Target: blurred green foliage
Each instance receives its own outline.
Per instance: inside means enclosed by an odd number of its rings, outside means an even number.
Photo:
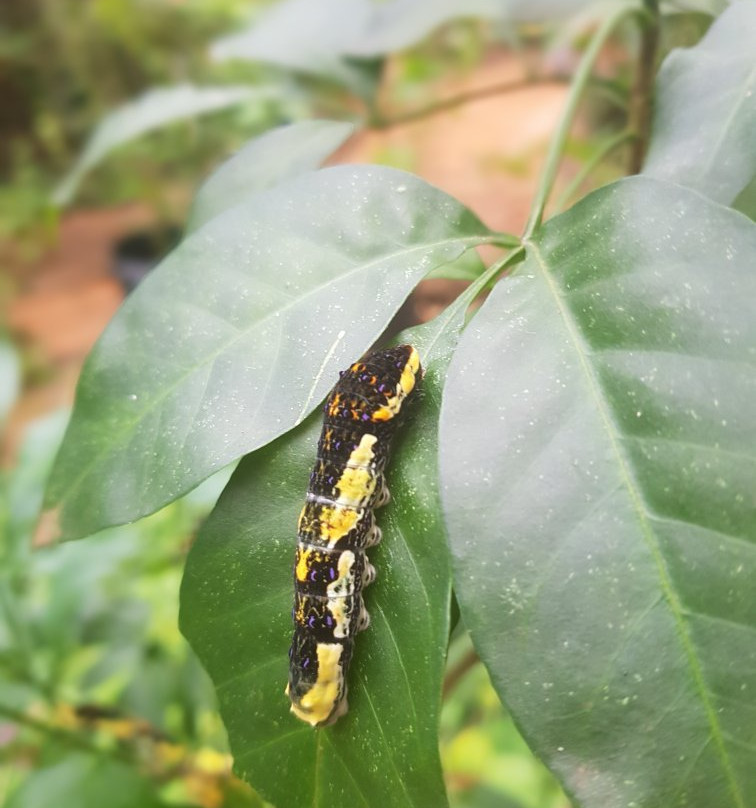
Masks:
[[[184,556],[194,529],[213,504],[228,474],[224,474],[147,520],[76,543],[46,547],[45,526],[36,524],[44,483],[67,420],[67,413],[58,413],[31,425],[13,467],[0,477],[0,737],[0,794],[6,805],[27,808],[55,804],[141,806],[188,804],[214,806],[252,806],[261,804],[249,789],[231,776],[223,727],[217,714],[211,684],[177,629],[178,592]]]
[[[0,240],[24,236],[27,246],[49,243],[55,232],[56,213],[49,200],[50,190],[70,166],[97,122],[110,110],[149,87],[213,77],[232,78],[239,68],[210,66],[206,58],[207,41],[248,17],[251,8],[265,4],[255,0],[87,0],[4,0],[0,7],[0,176]],[[116,202],[136,197],[159,202],[166,179],[197,178],[201,171],[238,142],[229,132],[229,115],[236,115],[238,138],[255,131],[239,112],[220,116],[210,126],[179,126],[155,136],[147,145],[137,142],[98,175],[97,182],[84,185],[81,199],[86,203]],[[254,75],[254,67],[245,66],[246,75]]]
[[[450,645],[447,670],[446,695],[441,715],[440,740],[442,763],[452,808],[570,808],[570,804],[558,783],[545,766],[533,756],[497,695],[483,666],[476,657],[468,634],[459,628]]]

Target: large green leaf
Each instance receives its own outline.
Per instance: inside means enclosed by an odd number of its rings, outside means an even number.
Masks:
[[[250,198],[214,218],[188,238],[129,297],[91,353],[81,376],[73,417],[51,479],[46,502],[60,504],[63,535],[79,536],[146,515],[188,490],[215,471],[301,422],[325,393],[336,370],[361,353],[376,339],[414,285],[428,272],[457,258],[466,248],[495,238],[464,206],[415,177],[386,167],[341,166],[307,174]]]
[[[388,474],[393,501],[377,515],[385,536],[381,545],[370,553],[379,575],[365,595],[372,625],[359,639],[350,674],[350,712],[331,728],[314,730],[291,716],[283,690],[287,674],[287,650],[291,635],[292,569],[295,529],[320,429],[320,414],[272,444],[244,459],[190,552],[182,588],[180,625],[214,680],[238,772],[276,806],[443,806],[445,801],[438,754],[437,729],[442,673],[449,627],[450,571],[437,491],[436,428],[445,369],[461,329],[468,299],[467,295],[431,323],[403,335],[417,347],[426,368],[422,398],[404,429]]]
[[[645,808],[747,808],[756,800],[756,501],[756,276],[756,226],[746,218],[681,187],[637,177],[602,189],[542,228],[517,276],[500,282],[463,335],[449,371],[440,426],[442,494],[454,559],[456,591],[464,620],[496,686],[534,748],[586,808],[637,806]]]
[[[189,83],[170,87],[152,89],[136,99],[115,110],[102,120],[90,138],[73,168],[54,192],[54,201],[61,205],[69,202],[74,195],[84,175],[114,149],[142,135],[178,121],[245,103],[269,100],[276,91],[269,87],[257,88],[241,86],[196,87]]]
[[[643,173],[654,178],[673,181],[693,188],[722,203],[730,204],[756,173],[756,31],[756,2],[736,2],[716,20],[702,40],[694,48],[674,50],[667,58],[659,71],[652,138]]]
[[[310,120],[275,128],[252,140],[211,175],[198,192],[193,203],[187,226],[187,232],[193,231],[218,214],[240,202],[246,197],[307,171],[315,169],[353,133],[354,125],[347,123],[323,120]]]

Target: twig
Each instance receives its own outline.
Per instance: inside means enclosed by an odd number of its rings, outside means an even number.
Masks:
[[[640,172],[646,153],[650,136],[653,102],[653,90],[659,34],[659,12],[657,0],[644,0],[644,7],[647,14],[643,14],[641,29],[641,42],[636,75],[630,98],[629,115],[629,127],[637,134],[630,151],[628,167],[629,174],[636,174]]]
[[[546,160],[524,235],[525,240],[529,239],[540,225],[542,221],[546,203],[553,187],[558,169],[571,128],[584,92],[588,84],[593,66],[603,46],[618,25],[627,15],[638,11],[637,7],[622,2],[604,20],[592,38],[582,58],[571,84],[565,110],[550,144]]]
[[[542,77],[532,77],[518,81],[502,83],[464,93],[424,107],[394,116],[382,117],[378,115],[369,121],[369,125],[376,129],[385,129],[435,115],[477,100],[526,89],[539,84],[556,83],[566,80],[560,76]]]
[[[635,133],[625,130],[607,139],[585,163],[560,195],[553,207],[554,213],[559,213],[564,209],[569,201],[596,166],[600,164],[610,153],[623,144],[636,139]]]
[[[82,733],[56,726],[31,716],[24,712],[5,704],[0,704],[0,716],[5,718],[14,723],[27,727],[56,739],[70,746],[98,754],[105,754],[127,762],[132,762],[132,758],[129,754],[118,748],[105,748],[95,742],[86,735]]]
[[[447,673],[444,679],[442,687],[442,700],[446,700],[450,694],[469,670],[470,670],[480,661],[475,649],[470,649]]]

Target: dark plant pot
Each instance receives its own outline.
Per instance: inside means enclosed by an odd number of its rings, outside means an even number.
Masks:
[[[159,228],[134,232],[116,242],[113,253],[112,273],[119,281],[127,294],[131,292],[147,274],[178,244],[182,236],[182,229],[174,225],[166,225]]]

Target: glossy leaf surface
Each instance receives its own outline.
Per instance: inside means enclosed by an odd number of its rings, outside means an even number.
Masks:
[[[646,808],[746,808],[756,795],[753,749],[756,742],[756,411],[756,274],[756,226],[746,218],[678,186],[636,177],[606,187],[547,224],[529,247],[529,257],[514,277],[500,282],[462,336],[445,389],[440,431],[442,494],[455,564],[455,587],[465,621],[496,685],[532,746],[586,808],[610,808],[634,805]]]
[[[248,196],[271,187],[285,180],[316,168],[354,132],[353,124],[313,119],[275,128],[250,141],[211,175],[199,190],[193,203],[186,230],[190,233],[220,213],[244,200]]]
[[[658,74],[652,138],[643,173],[654,178],[672,181],[695,189],[717,201],[729,205],[756,175],[756,41],[756,2],[736,2],[716,20],[702,40],[694,48],[674,50],[665,60]]]
[[[172,123],[256,100],[265,100],[271,97],[272,89],[239,86],[198,87],[188,84],[153,89],[136,99],[115,110],[103,119],[90,138],[76,164],[56,190],[53,198],[59,204],[66,204],[74,195],[83,176],[114,149],[138,137]]]
[[[450,570],[436,486],[436,429],[444,372],[463,322],[465,298],[430,324],[403,334],[402,340],[416,345],[426,368],[422,397],[404,424],[388,474],[393,501],[376,513],[385,538],[369,555],[378,571],[377,581],[366,590],[366,603],[372,619],[370,628],[358,638],[349,677],[349,713],[330,728],[313,730],[290,715],[283,691],[287,676],[287,652],[291,636],[292,568],[297,517],[301,508],[321,426],[319,411],[304,425],[244,459],[190,553],[182,589],[181,627],[213,678],[239,773],[278,806],[441,806],[446,804],[438,756],[437,727],[443,666],[449,627]]]
[[[46,501],[63,506],[59,518],[66,537],[85,535],[103,527],[132,520],[156,510],[240,456],[264,444],[303,420],[328,390],[335,372],[361,353],[376,339],[415,284],[427,273],[459,257],[469,247],[491,239],[490,233],[464,206],[415,177],[389,168],[342,166],[308,174],[253,197],[218,216],[188,238],[129,297],[91,353],[81,377],[73,417],[53,473]]]

